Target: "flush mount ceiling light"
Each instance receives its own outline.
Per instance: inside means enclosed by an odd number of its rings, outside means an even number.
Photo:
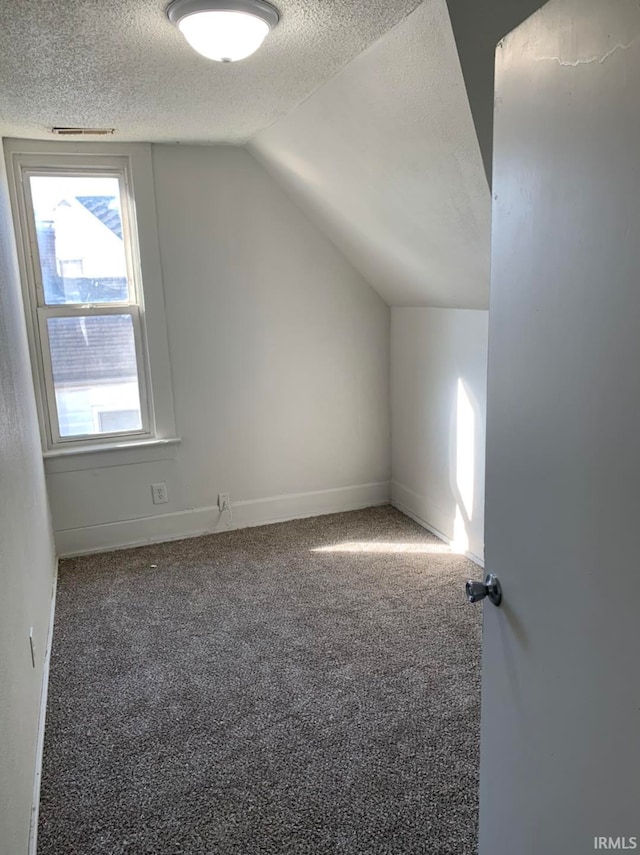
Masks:
[[[175,0],[167,8],[168,19],[178,27],[190,45],[199,53],[210,59],[223,62],[231,62],[246,58],[258,49],[269,32],[279,22],[279,14],[277,9],[263,0]]]

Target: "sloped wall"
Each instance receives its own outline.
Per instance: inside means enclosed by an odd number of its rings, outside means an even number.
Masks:
[[[248,146],[390,305],[486,308],[488,304],[490,237],[490,195],[445,0],[427,0],[286,117],[257,134]]]

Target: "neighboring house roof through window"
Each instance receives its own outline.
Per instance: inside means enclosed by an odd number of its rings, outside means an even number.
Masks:
[[[123,238],[122,224],[115,197],[103,196],[77,196],[76,198],[82,205],[108,228],[119,238]]]

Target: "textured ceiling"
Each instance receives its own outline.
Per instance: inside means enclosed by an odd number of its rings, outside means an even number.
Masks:
[[[45,139],[51,126],[115,126],[118,140],[214,142],[243,142],[288,112],[417,6],[418,0],[277,0],[282,19],[257,54],[242,62],[222,65],[197,56],[165,15],[166,0],[4,0],[0,5],[0,135]]]
[[[290,114],[256,136],[249,147],[389,304],[484,308],[488,303],[490,239],[490,196],[445,0],[427,0]]]

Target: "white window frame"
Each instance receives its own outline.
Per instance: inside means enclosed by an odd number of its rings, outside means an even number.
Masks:
[[[150,438],[156,434],[149,392],[150,388],[144,317],[144,294],[142,288],[136,225],[131,209],[132,201],[127,158],[110,158],[102,157],[98,167],[82,166],[48,166],[30,164],[31,158],[22,158],[20,164],[20,191],[19,204],[23,207],[29,245],[29,264],[27,272],[27,282],[30,292],[30,301],[34,315],[32,322],[36,327],[36,345],[39,349],[42,371],[41,380],[46,407],[44,415],[47,444],[50,449],[73,443],[107,442],[113,439]],[[31,192],[31,178],[40,176],[69,177],[83,176],[114,178],[118,181],[129,300],[103,303],[46,304],[33,203]],[[49,347],[48,324],[49,318],[96,317],[108,315],[127,315],[131,317],[134,336],[141,418],[141,428],[137,430],[61,436]]]
[[[4,144],[10,178],[10,187],[33,373],[45,457],[121,449],[128,446],[172,443],[180,441],[176,438],[157,231],[150,145],[142,145],[57,143],[6,139]],[[68,304],[45,305],[30,184],[31,175],[108,175],[119,179],[122,221],[129,288],[129,301],[120,303]],[[60,437],[47,334],[47,318],[99,315],[126,314],[131,315],[135,339],[142,426],[140,430]]]

